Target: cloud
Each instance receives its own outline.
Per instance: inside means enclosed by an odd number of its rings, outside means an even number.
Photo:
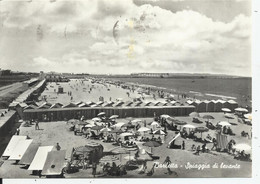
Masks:
[[[43,1],[30,3],[24,2],[1,3],[0,17],[3,21],[2,38],[0,38],[0,50],[4,53],[0,57],[13,63],[17,63],[22,59],[34,70],[40,71],[42,67],[48,70],[54,70],[72,72],[107,73],[156,72],[207,72],[246,75],[250,75],[250,56],[251,22],[250,18],[242,14],[237,16],[230,22],[226,23],[214,20],[198,12],[190,10],[182,10],[174,13],[157,6],[147,4],[140,6],[135,5],[132,1],[108,0],[89,1],[57,1],[53,3]],[[21,42],[23,52],[15,53],[14,48],[20,49],[17,40]],[[41,39],[37,39],[37,29],[40,25],[42,35]],[[115,28],[117,38],[113,38],[113,26],[118,22]],[[25,70],[21,65],[17,65],[18,69]]]

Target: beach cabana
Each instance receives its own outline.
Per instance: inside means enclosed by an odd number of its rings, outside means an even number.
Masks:
[[[193,101],[189,99],[190,100],[186,101],[187,104],[192,105],[193,105],[194,102]],[[176,102],[175,101],[175,103],[176,103]]]
[[[26,109],[28,110],[29,109],[37,109],[39,107],[34,105],[33,105],[29,105],[23,109],[27,110]]]
[[[13,135],[6,148],[3,154],[2,155],[3,157],[7,157],[12,156],[10,155],[14,152],[13,151],[16,147],[20,141],[21,140],[26,140],[26,136],[23,136]]]
[[[34,140],[30,139],[25,139],[27,140],[20,140],[15,147],[12,152],[8,160],[14,160],[18,161],[21,160],[21,159],[32,142]]]
[[[203,101],[198,101],[200,102],[195,101],[196,104],[197,102],[197,109],[196,107],[197,111],[198,112],[206,112],[206,103]]]
[[[222,103],[221,102],[217,100],[216,102],[216,100],[212,100],[212,101],[214,104],[215,105],[214,112],[221,112],[222,107]]]
[[[53,148],[53,146],[42,146],[40,147],[39,147],[34,157],[34,158],[29,167],[28,170],[39,171],[41,171],[43,169],[45,162],[47,158],[48,152],[50,152]]]
[[[204,102],[206,105],[206,112],[214,112],[214,103],[211,101],[205,100]]]
[[[220,151],[223,150],[227,149],[228,142],[227,137],[227,135],[217,134],[216,135],[217,144],[216,149]]]
[[[104,147],[101,144],[93,142],[89,142],[84,146],[76,147],[74,150],[73,155],[77,158],[81,158],[81,159],[85,158],[89,158],[89,162],[92,163],[94,161],[96,161],[97,162],[101,157],[102,159]]]
[[[219,99],[218,101],[222,104],[222,108],[228,108],[229,107],[229,103],[227,101]]]
[[[65,160],[66,150],[61,150],[59,151],[52,151],[48,152],[48,154],[41,174],[47,176],[61,176],[63,172],[63,168],[64,168],[66,162]]]
[[[228,107],[227,108],[231,109],[232,112],[234,112],[234,108],[235,110],[238,106],[238,103],[236,101],[232,100],[228,100]]]

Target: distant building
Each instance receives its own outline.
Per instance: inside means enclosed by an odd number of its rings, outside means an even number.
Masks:
[[[51,73],[46,73],[48,74],[44,75],[47,82],[67,82],[70,80],[66,77],[65,77],[61,74],[53,72],[49,72]]]
[[[2,70],[0,67],[0,76],[4,76],[11,75],[11,70]]]
[[[131,76],[134,77],[161,77],[162,78],[171,76],[168,74],[170,73],[132,73]]]

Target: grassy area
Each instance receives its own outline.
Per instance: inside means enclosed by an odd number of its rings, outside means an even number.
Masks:
[[[21,87],[17,89],[10,93],[8,93],[0,97],[0,108],[8,108],[9,104],[15,99],[22,93],[26,90],[27,90],[27,87],[23,86],[24,87]]]

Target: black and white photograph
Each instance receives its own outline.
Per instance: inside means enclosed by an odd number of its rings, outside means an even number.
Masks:
[[[252,0],[0,0],[0,179],[36,179],[59,178],[64,179],[79,178],[252,178],[252,142],[254,138],[252,127],[255,123],[252,119],[253,110],[252,103]]]

